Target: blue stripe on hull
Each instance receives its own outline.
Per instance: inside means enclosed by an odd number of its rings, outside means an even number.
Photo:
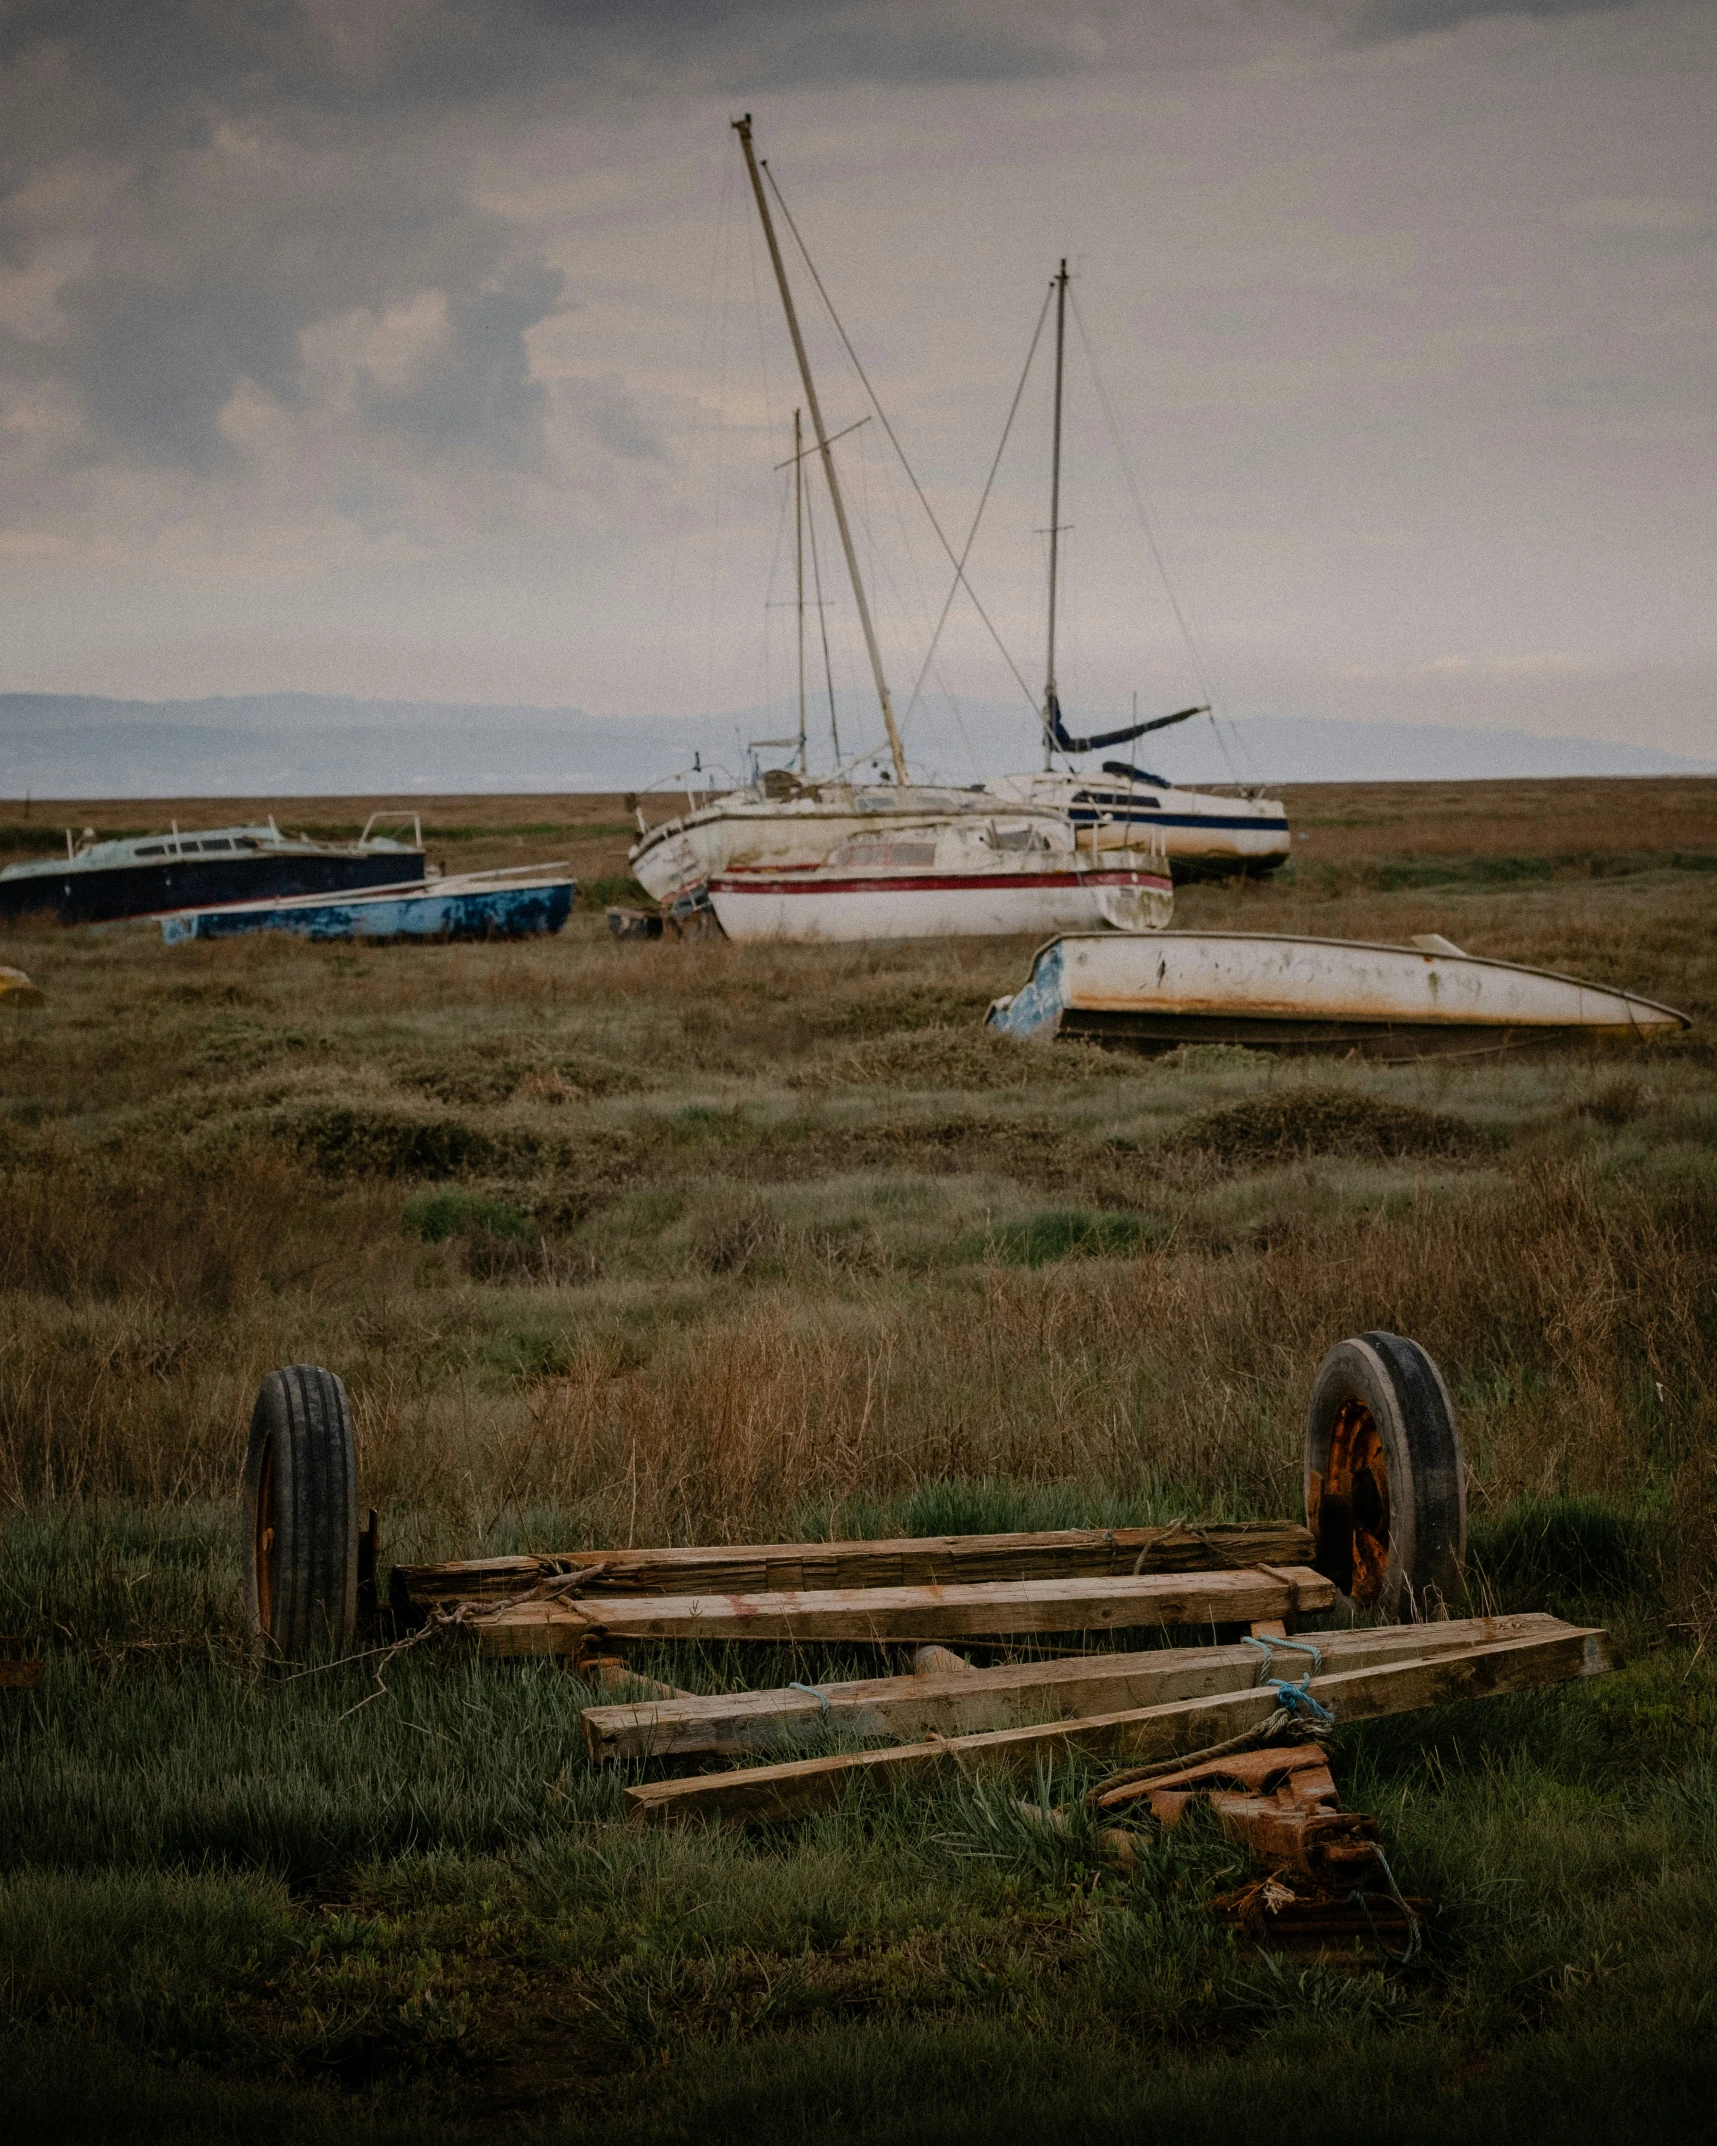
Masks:
[[[1094,810],[1089,808],[1074,807],[1069,810],[1069,818],[1078,826],[1113,824],[1144,827],[1166,827],[1287,836],[1290,824],[1285,817],[1277,819],[1199,814],[1178,814],[1161,811]]]

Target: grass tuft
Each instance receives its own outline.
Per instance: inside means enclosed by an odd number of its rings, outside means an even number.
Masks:
[[[1193,1118],[1180,1129],[1178,1145],[1210,1154],[1228,1166],[1251,1165],[1309,1155],[1336,1155],[1390,1158],[1408,1156],[1463,1157],[1479,1146],[1473,1127],[1452,1115],[1331,1086],[1316,1086],[1262,1095]]]

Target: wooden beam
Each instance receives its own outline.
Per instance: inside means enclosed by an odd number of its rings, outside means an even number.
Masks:
[[[704,1814],[750,1822],[794,1819],[830,1808],[859,1782],[875,1781],[892,1790],[962,1769],[1029,1771],[1040,1762],[1074,1754],[1098,1760],[1143,1763],[1183,1756],[1264,1727],[1279,1701],[1266,1686],[1080,1719],[640,1785],[626,1790],[630,1816],[654,1820]],[[1449,1655],[1380,1664],[1311,1678],[1310,1693],[1343,1724],[1598,1674],[1615,1665],[1607,1633],[1566,1627],[1551,1635],[1506,1641]]]
[[[818,1590],[1109,1575],[1247,1567],[1259,1563],[1308,1564],[1315,1550],[1311,1534],[1297,1522],[1277,1521],[1100,1529],[846,1542],[573,1552],[393,1567],[392,1596],[396,1609],[421,1611],[459,1601],[498,1601],[526,1592],[540,1582],[574,1574],[582,1576],[581,1594],[659,1595]]]
[[[1336,1599],[1332,1583],[1308,1567],[1292,1567],[1185,1574],[995,1582],[972,1585],[883,1587],[805,1592],[571,1600],[553,1597],[512,1605],[471,1621],[484,1652],[497,1655],[558,1654],[575,1651],[599,1636],[607,1640],[759,1640],[807,1643],[947,1640],[956,1637],[1232,1623],[1330,1608]]]
[[[709,1696],[681,1696],[670,1702],[592,1705],[581,1716],[589,1754],[596,1761],[702,1754],[729,1755],[780,1750],[834,1728],[846,1736],[911,1741],[931,1733],[950,1736],[1211,1696],[1254,1685],[1266,1662],[1257,1647],[1238,1645],[1098,1653],[1055,1660],[887,1678]],[[1553,1616],[1529,1615],[1315,1634],[1325,1670],[1347,1669],[1566,1631]],[[1296,1680],[1312,1667],[1312,1657],[1283,1647],[1275,1656],[1275,1673]]]

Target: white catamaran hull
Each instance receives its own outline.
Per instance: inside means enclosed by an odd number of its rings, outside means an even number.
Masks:
[[[1091,827],[1101,827],[1115,839],[1139,840],[1147,831],[1160,841],[1177,879],[1268,873],[1283,865],[1291,854],[1291,834],[1283,802],[1260,796],[1229,796],[1156,784],[1140,784],[1054,772],[997,778],[985,785],[990,795],[1011,803],[1062,810],[1082,837]]]
[[[1146,943],[1098,936],[1060,938],[1041,949],[1023,989],[991,1006],[987,1025],[1023,1039],[1081,1036],[1166,1048],[1187,1041],[1225,1041],[1267,1047],[1348,1043],[1418,1050],[1460,1040],[1525,1042],[1557,1035],[1663,1036],[1691,1026],[1686,1016],[1640,997],[1562,975],[1466,954],[1444,942],[1397,946],[1259,934],[1163,932]]]
[[[724,797],[649,830],[630,851],[632,874],[657,902],[668,902],[722,874],[753,870],[798,871],[822,865],[837,847],[854,837],[922,823],[928,814],[941,818],[994,814],[996,800],[973,792],[925,786],[864,788],[830,784],[822,794],[781,800],[745,795]],[[1013,816],[1064,818],[1058,812],[1013,806]]]
[[[1065,870],[901,874],[889,877],[827,872],[716,875],[709,883],[710,899],[723,930],[733,940],[771,940],[809,943],[910,938],[1032,934],[1042,930],[1087,931],[1107,926],[1125,933],[1158,930],[1172,915],[1172,885],[1161,872],[1076,866]]]

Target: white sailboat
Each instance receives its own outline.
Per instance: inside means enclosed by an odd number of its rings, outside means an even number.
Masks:
[[[799,870],[759,869],[718,873],[709,880],[709,898],[724,932],[732,939],[816,942],[1094,930],[1106,926],[1123,932],[1158,931],[1172,920],[1173,886],[1160,844],[1100,847],[1064,821],[971,816],[870,829],[843,840],[821,864]]]
[[[719,878],[758,872],[802,872],[820,866],[843,844],[932,816],[953,820],[992,815],[999,801],[1013,814],[1056,820],[1108,847],[1133,843],[1183,873],[1271,869],[1289,854],[1286,812],[1278,801],[1179,790],[1144,771],[1108,763],[1096,777],[1057,769],[1053,760],[1128,741],[1206,710],[1137,722],[1087,740],[1065,732],[1054,681],[1062,399],[1067,272],[1064,262],[1058,276],[1047,681],[1043,712],[1045,769],[966,788],[912,782],[826,429],[747,117],[734,121],[793,347],[822,467],[884,728],[894,781],[879,783],[805,779],[802,657],[799,774],[775,769],[763,783],[718,794],[654,826],[644,826],[628,857],[634,878],[663,905],[687,899]]]

